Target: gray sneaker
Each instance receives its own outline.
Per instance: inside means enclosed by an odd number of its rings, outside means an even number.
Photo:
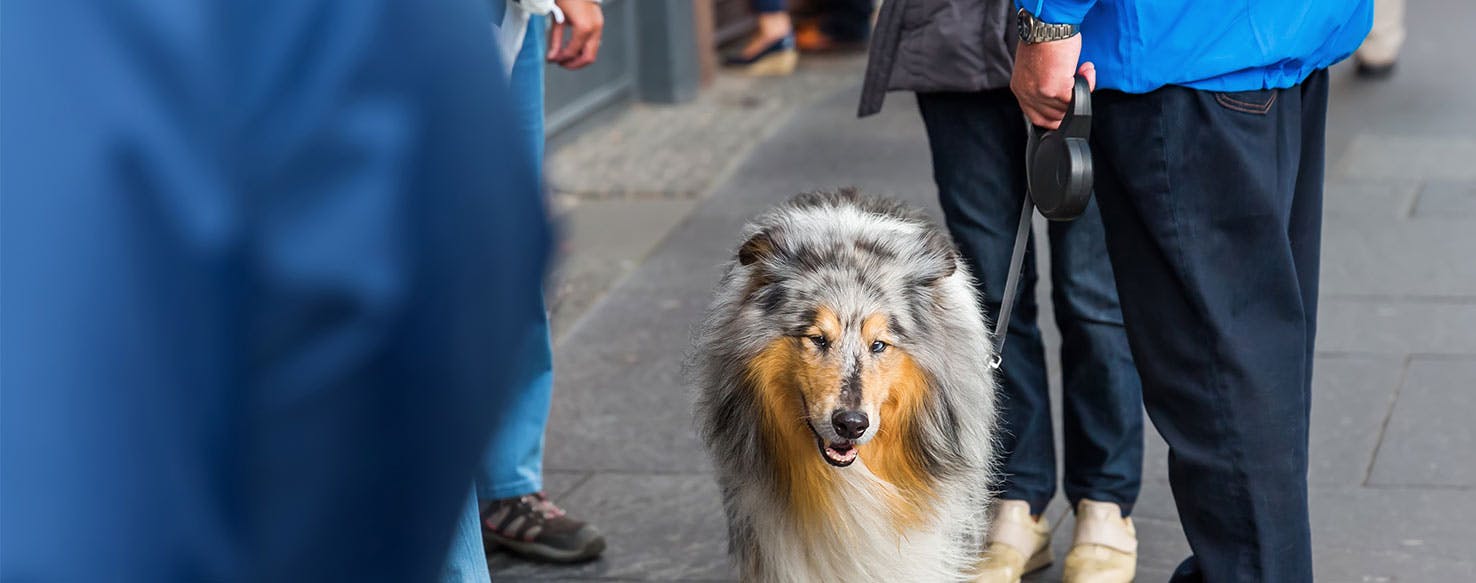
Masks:
[[[502,547],[524,558],[546,562],[569,563],[593,560],[602,553],[606,545],[604,538],[592,525],[570,518],[542,492],[513,498],[501,499],[487,504],[481,511],[483,537],[487,545]]]

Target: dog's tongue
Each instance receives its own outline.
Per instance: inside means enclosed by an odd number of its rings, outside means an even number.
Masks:
[[[838,445],[832,444],[828,444],[825,449],[825,454],[833,460],[840,462],[848,462],[854,459],[857,454],[857,449],[853,446],[849,444]]]

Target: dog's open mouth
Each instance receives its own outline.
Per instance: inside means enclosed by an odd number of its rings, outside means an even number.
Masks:
[[[837,442],[830,442],[823,438],[813,425],[806,424],[815,437],[822,457],[826,462],[835,467],[845,467],[850,465],[856,460],[858,453],[855,442],[851,440],[844,440]]]
[[[817,443],[820,449],[822,456],[826,462],[833,466],[840,467],[845,467],[850,465],[856,460],[858,453],[856,446],[852,442],[848,440],[838,443],[828,443],[822,439],[817,439]]]

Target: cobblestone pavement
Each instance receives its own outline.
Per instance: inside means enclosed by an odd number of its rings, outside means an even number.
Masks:
[[[855,120],[858,62],[841,60],[797,76],[834,74],[777,117],[759,104],[747,113],[714,114],[682,131],[671,118],[728,103],[714,96],[689,106],[638,109],[578,138],[552,157],[555,185],[572,193],[570,262],[595,253],[615,233],[660,231],[625,252],[630,272],[588,305],[559,333],[557,385],[547,456],[549,489],[572,513],[596,522],[611,540],[601,561],[570,567],[535,566],[494,554],[494,577],[500,580],[730,580],[719,499],[692,429],[680,365],[692,329],[746,218],[802,189],[851,184],[935,209],[925,138],[910,95],[893,95],[881,117]],[[1312,426],[1311,490],[1317,579],[1331,582],[1476,581],[1476,344],[1476,106],[1476,68],[1465,49],[1476,7],[1463,0],[1410,4],[1411,36],[1398,72],[1387,82],[1359,82],[1346,65],[1335,68],[1330,119],[1321,305]],[[1143,492],[1135,512],[1141,540],[1140,581],[1163,580],[1188,551],[1167,484],[1164,444],[1150,431]],[[1052,509],[1058,555],[1069,545],[1071,522],[1060,501]],[[639,206],[639,200],[684,201],[657,219]],[[596,168],[608,178],[575,178],[570,168]],[[1059,581],[1059,570],[1048,570],[1029,581]],[[718,168],[735,155],[743,159],[735,168]]]

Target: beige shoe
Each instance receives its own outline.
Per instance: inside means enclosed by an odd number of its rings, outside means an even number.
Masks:
[[[1083,499],[1079,502],[1076,514],[1076,525],[1073,545],[1065,560],[1063,578],[1063,583],[1129,583],[1134,580],[1137,554],[1137,542],[1135,528],[1131,519],[1122,517],[1120,507],[1116,504]]]
[[[1018,583],[1023,575],[1049,566],[1053,560],[1050,545],[1050,530],[1048,522],[1043,516],[1038,519],[1030,515],[1029,503],[1018,500],[1000,500],[995,508],[986,549],[980,567],[977,583]]]

